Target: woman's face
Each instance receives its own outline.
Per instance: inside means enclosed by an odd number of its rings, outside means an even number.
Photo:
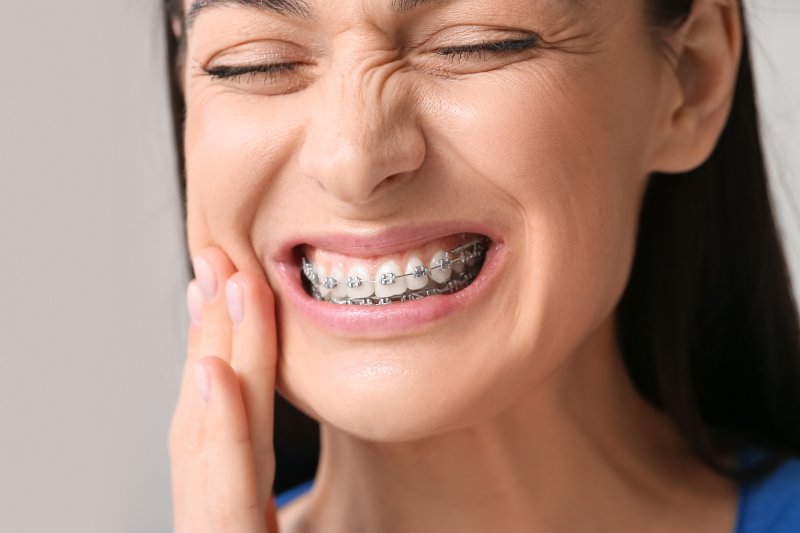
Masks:
[[[448,0],[428,1],[371,0],[284,2],[223,2],[194,10],[188,34],[185,76],[188,231],[191,251],[218,244],[241,270],[264,272],[276,296],[280,346],[279,389],[313,417],[368,439],[407,440],[459,427],[500,411],[538,386],[603,324],[608,324],[626,283],[633,255],[639,205],[659,142],[670,71],[645,25],[642,2],[634,0]],[[401,275],[414,257],[425,266],[465,241],[461,234],[483,235],[492,239],[474,283],[456,293],[382,305],[340,305],[312,298],[302,286],[301,257],[307,257],[321,277],[337,279],[340,297],[360,287],[345,287],[350,274],[374,278],[398,268]],[[380,291],[403,290],[378,283]]]

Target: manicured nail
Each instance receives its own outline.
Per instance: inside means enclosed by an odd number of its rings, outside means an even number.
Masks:
[[[210,382],[207,370],[205,368],[202,364],[196,362],[195,367],[195,374],[197,386],[202,397],[203,397],[204,401],[208,402],[210,394]]]
[[[234,325],[240,325],[244,316],[244,308],[243,293],[240,285],[232,280],[227,280],[225,290],[228,310],[230,317]]]
[[[187,302],[187,306],[192,325],[199,326],[202,324],[202,313],[204,297],[200,288],[196,280],[194,280],[189,283],[186,296]]]
[[[201,257],[193,258],[193,266],[196,279],[203,294],[206,301],[212,300],[216,294],[217,290],[217,283],[215,273],[210,263]]]

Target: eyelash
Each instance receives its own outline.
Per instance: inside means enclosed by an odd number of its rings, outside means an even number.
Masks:
[[[482,60],[484,54],[501,55],[535,48],[539,46],[539,39],[535,35],[528,38],[502,41],[491,41],[475,44],[442,48],[435,51],[436,55],[448,57],[453,61],[462,61],[475,57]],[[238,66],[222,66],[203,69],[207,75],[216,80],[242,78],[246,76],[253,78],[263,75],[270,81],[278,77],[283,73],[293,71],[301,63],[273,63],[269,64]]]
[[[500,41],[489,41],[471,45],[448,47],[436,50],[435,54],[454,58],[460,60],[467,59],[476,55],[481,58],[484,53],[487,53],[500,55],[505,53],[516,52],[531,49],[539,45],[538,37],[533,36],[523,39]]]
[[[270,79],[278,77],[281,73],[294,70],[298,63],[273,63],[268,64],[241,66],[222,66],[202,69],[213,79],[233,79],[248,76],[254,78],[260,74],[264,74]]]

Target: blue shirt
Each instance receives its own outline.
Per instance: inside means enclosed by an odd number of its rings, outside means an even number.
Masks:
[[[793,457],[768,476],[757,483],[740,487],[737,523],[735,533],[800,533],[800,460]],[[741,456],[745,461],[757,456],[760,452],[744,452]]]
[[[768,476],[755,484],[741,486],[739,492],[736,528],[734,533],[800,533],[800,459],[794,458],[787,461]],[[313,484],[312,480],[282,493],[276,497],[276,506],[280,508],[310,490]],[[748,461],[756,458],[759,452],[742,452],[741,460]]]

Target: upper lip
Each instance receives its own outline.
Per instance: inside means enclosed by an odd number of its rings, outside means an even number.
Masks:
[[[296,259],[294,251],[299,245],[307,245],[355,257],[370,257],[400,253],[416,247],[436,239],[459,233],[472,233],[485,235],[495,242],[502,242],[496,228],[492,228],[478,222],[448,221],[415,225],[394,226],[387,228],[370,228],[348,232],[319,232],[297,233],[280,242],[273,257],[278,262],[290,262]]]

